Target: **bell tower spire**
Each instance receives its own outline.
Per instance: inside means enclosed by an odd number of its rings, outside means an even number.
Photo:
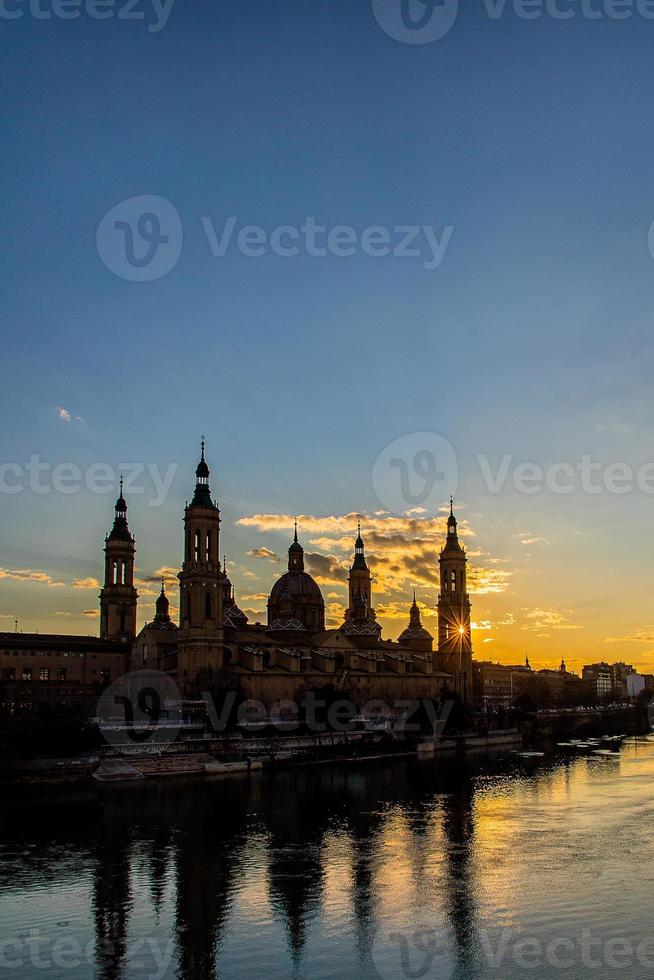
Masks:
[[[348,581],[349,605],[345,612],[344,628],[346,632],[353,632],[370,634],[378,638],[381,633],[381,628],[376,621],[375,611],[372,605],[372,586],[371,573],[366,560],[364,543],[361,533],[361,523],[358,519],[357,526],[357,535],[354,546],[354,558],[349,573]]]
[[[201,457],[195,470],[196,480],[193,499],[186,507],[184,517],[184,561],[178,577],[180,584],[180,621],[178,671],[179,681],[183,689],[187,688],[200,673],[219,669],[222,665],[222,613],[223,597],[222,582],[223,574],[220,562],[220,513],[217,503],[212,499],[210,487],[210,472],[205,456],[206,442],[203,434],[201,441]]]
[[[127,504],[123,493],[124,483],[121,475],[119,496],[116,501],[113,527],[105,540],[105,566],[104,585],[100,594],[100,631],[102,638],[121,641],[126,643],[132,641],[136,635],[137,603],[137,594],[134,583],[135,540],[129,530],[127,519]]]
[[[465,698],[469,696],[472,682],[471,607],[467,586],[466,566],[467,558],[458,538],[458,527],[453,508],[454,498],[450,496],[450,513],[448,517],[446,541],[439,557],[440,575],[440,593],[438,599],[438,648],[446,669],[455,674],[458,692]]]

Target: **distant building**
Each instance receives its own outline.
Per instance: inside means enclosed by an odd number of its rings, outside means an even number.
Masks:
[[[590,682],[593,692],[598,699],[612,697],[618,700],[627,694],[627,678],[636,672],[633,666],[621,662],[610,664],[604,661],[592,664],[586,665],[582,668],[582,678]]]
[[[87,717],[93,714],[102,689],[126,673],[129,663],[130,645],[117,641],[92,637],[0,632],[0,711],[6,715],[29,714],[45,718],[55,714],[65,714],[77,717]]]
[[[644,691],[649,691],[654,692],[654,674],[640,674],[635,672],[628,675],[626,681],[626,693],[629,698],[636,698]]]
[[[487,661],[478,661],[474,660],[472,664],[473,670],[473,696],[475,705],[481,708],[496,707],[509,707],[513,700],[513,667]]]

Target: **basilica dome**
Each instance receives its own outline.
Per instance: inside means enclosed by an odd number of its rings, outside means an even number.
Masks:
[[[291,621],[296,621],[298,627],[312,632],[322,631],[325,627],[325,617],[324,602],[319,586],[310,574],[304,570],[304,551],[298,541],[296,528],[294,541],[289,548],[288,571],[277,580],[272,588],[268,602],[268,623],[270,629],[282,629]]]

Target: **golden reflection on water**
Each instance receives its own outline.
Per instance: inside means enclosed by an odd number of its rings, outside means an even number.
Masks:
[[[600,976],[640,977],[654,972],[638,961],[633,950],[650,936],[649,906],[654,867],[652,842],[654,742],[630,743],[617,758],[546,759],[529,765],[513,756],[372,764],[366,768],[324,767],[224,781],[94,788],[55,800],[32,794],[16,799],[3,810],[0,852],[0,923],[2,939],[15,941],[10,954],[25,961],[10,970],[18,980],[38,977],[26,943],[31,931],[40,937],[42,956],[51,961],[45,976],[77,980],[94,975],[105,980],[146,978],[190,980],[239,977],[395,977]],[[569,969],[544,961],[531,971],[516,964],[516,943],[523,937],[543,947],[557,939],[578,944],[584,930],[599,938],[600,968],[587,967],[578,949]],[[88,961],[60,968],[53,961],[53,945],[64,937],[86,952]],[[613,970],[604,946],[616,937],[632,944],[631,962]],[[493,966],[492,953],[503,936],[507,943],[502,962]]]

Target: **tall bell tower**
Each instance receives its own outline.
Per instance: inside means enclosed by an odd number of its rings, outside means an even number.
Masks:
[[[104,585],[100,594],[100,634],[103,639],[115,640],[127,643],[132,641],[136,635],[137,601],[137,592],[134,586],[135,539],[129,530],[127,519],[127,504],[123,495],[123,481],[121,476],[120,485],[120,494],[115,505],[115,517],[113,527],[105,540],[105,564]]]
[[[178,577],[180,584],[180,623],[178,657],[178,682],[184,691],[194,683],[200,672],[213,672],[222,668],[223,576],[220,563],[220,513],[217,503],[212,500],[209,483],[210,471],[205,459],[205,442],[203,437],[201,445],[201,458],[196,469],[196,484],[193,499],[185,508],[184,523],[184,561]]]
[[[438,599],[438,649],[443,667],[455,676],[457,691],[466,699],[470,697],[472,685],[471,602],[467,591],[466,570],[467,560],[465,552],[458,539],[456,519],[453,512],[453,499],[450,497],[450,513],[447,524],[447,538],[439,557],[440,575],[440,593]]]
[[[364,543],[361,533],[361,527],[359,522],[355,544],[354,559],[349,572],[348,582],[349,604],[345,612],[343,629],[346,633],[366,635],[379,638],[381,631],[381,626],[377,623],[374,609],[372,605],[372,584],[371,573],[366,560]]]

